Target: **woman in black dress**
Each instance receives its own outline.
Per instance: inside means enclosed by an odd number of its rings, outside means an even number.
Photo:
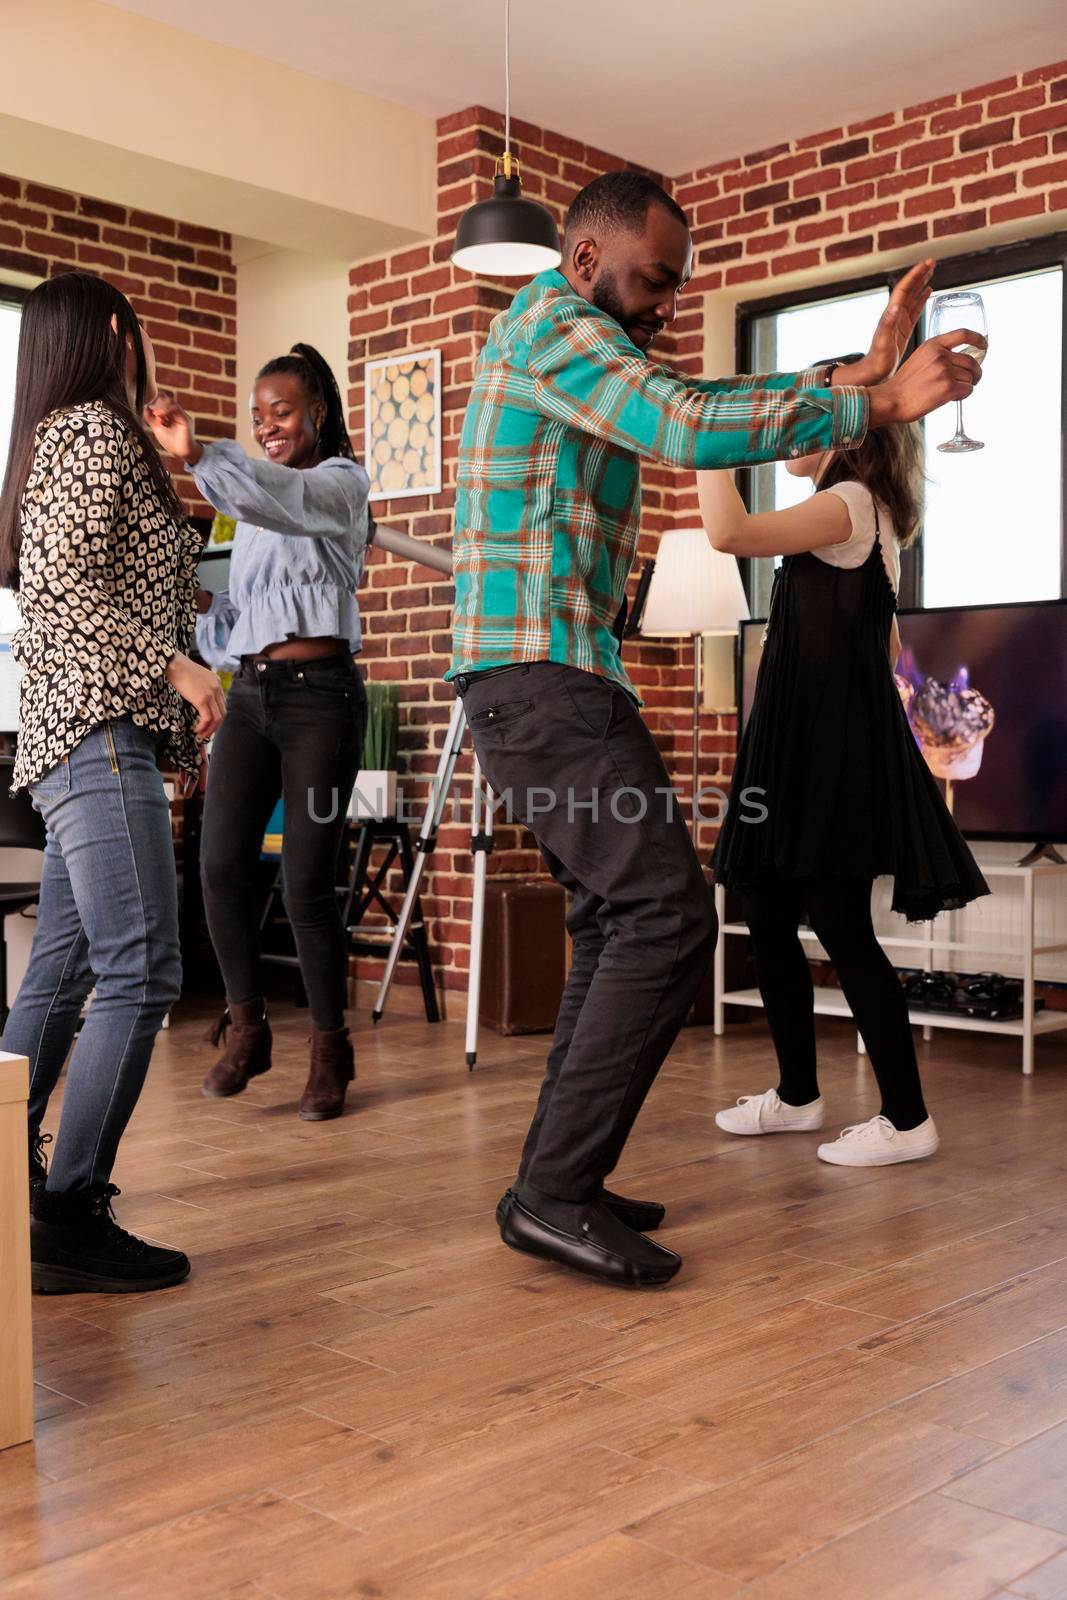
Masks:
[[[900,548],[914,539],[921,515],[922,451],[918,428],[901,424],[870,432],[860,448],[799,458],[787,464],[792,475],[812,477],[817,493],[797,507],[749,516],[728,473],[699,474],[701,514],[713,546],[739,556],[784,556],[775,577],[752,713],[738,752],[730,807],[720,834],[714,862],[718,882],[743,894],[759,984],[778,1057],[779,1087],[746,1097],[715,1117],[720,1129],[742,1135],[819,1129],[825,1113],[817,1082],[812,977],[797,929],[805,912],[833,964],[870,1056],[882,1098],[881,1113],[817,1149],[821,1159],[844,1166],[879,1165],[924,1158],[938,1149],[938,1133],[925,1107],[903,988],[875,935],[871,915],[872,881],[883,873],[894,878],[893,908],[913,920],[926,920],[989,892],[912,734],[893,674],[900,642],[895,617]]]

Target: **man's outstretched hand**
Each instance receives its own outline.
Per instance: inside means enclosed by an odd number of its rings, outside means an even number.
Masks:
[[[869,352],[860,361],[838,366],[832,376],[831,383],[870,387],[883,382],[895,373],[930,294],[930,282],[936,265],[932,258],[918,263],[898,282],[880,319]]]
[[[968,346],[984,350],[987,342],[983,334],[962,328],[926,340],[904,363],[895,375],[869,390],[869,426],[875,427],[893,423],[916,421],[947,402],[966,400],[982,376],[981,364],[959,347]]]

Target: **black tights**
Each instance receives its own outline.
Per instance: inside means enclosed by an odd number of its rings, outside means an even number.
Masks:
[[[784,881],[744,897],[744,914],[751,933],[759,986],[775,1045],[780,1071],[779,1095],[789,1105],[803,1105],[818,1097],[812,976],[797,929],[805,908],[813,929],[831,959],[868,1052],[882,1097],[882,1113],[900,1131],[912,1130],[927,1118],[903,989],[895,971],[875,937],[871,915],[872,880],[845,877]]]

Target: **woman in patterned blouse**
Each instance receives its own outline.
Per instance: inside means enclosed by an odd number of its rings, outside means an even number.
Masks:
[[[156,756],[165,752],[192,782],[200,767],[199,745],[220,725],[224,707],[219,679],[183,653],[192,638],[198,543],[139,417],[155,390],[153,348],[125,297],[97,276],[73,271],[42,283],[26,301],[22,318],[10,455],[0,503],[0,581],[18,590],[22,624],[12,647],[23,672],[19,740],[11,788],[27,788],[47,827],[38,919],[30,960],[4,1032],[4,1047],[30,1059],[29,1132],[33,1287],[46,1292],[146,1290],[180,1282],[190,1271],[185,1254],[136,1239],[114,1222],[110,1178],[119,1142],[142,1089],[157,1030],[181,989],[177,896],[168,804]],[[50,1171],[43,1160],[41,1121],[73,1041],[84,1000],[95,986],[95,996],[70,1060],[61,1123]]]

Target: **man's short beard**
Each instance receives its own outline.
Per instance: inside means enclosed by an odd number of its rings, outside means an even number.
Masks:
[[[616,320],[623,329],[628,329],[632,321],[626,311],[619,294],[614,274],[603,268],[592,288],[592,303]]]

